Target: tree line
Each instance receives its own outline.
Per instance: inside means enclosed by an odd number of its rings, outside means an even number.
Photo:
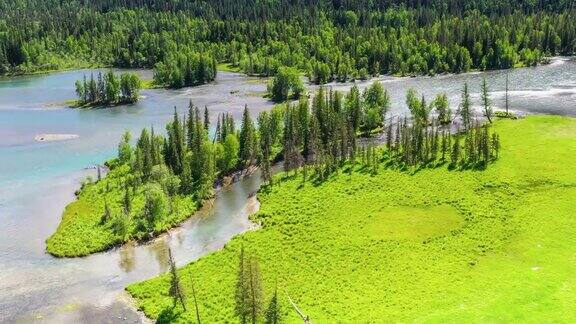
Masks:
[[[88,80],[85,74],[83,80],[77,80],[75,83],[75,91],[78,98],[78,103],[80,106],[87,105],[105,105],[131,103],[136,102],[139,98],[139,92],[141,88],[141,80],[135,73],[123,73],[118,77],[113,71],[109,71],[104,74],[99,72],[95,80],[93,72]]]
[[[154,82],[159,85],[163,85],[173,88],[178,88],[202,84],[212,81],[216,78],[217,70],[217,63],[215,58],[209,53],[200,53],[190,50],[181,50],[173,54],[168,55],[164,60],[157,63],[154,67]]]
[[[3,0],[0,4],[0,73],[27,72],[94,63],[119,67],[140,67],[155,68],[158,83],[177,87],[208,82],[215,76],[216,63],[228,63],[248,74],[276,75],[282,67],[292,67],[304,74],[314,83],[322,84],[331,81],[346,81],[384,74],[409,75],[467,72],[471,69],[498,69],[537,64],[545,56],[574,54],[576,47],[576,22],[572,3],[568,1],[455,1],[438,0],[428,2],[401,0],[382,3],[362,0],[342,1],[279,1],[272,4],[254,0],[232,1],[228,0],[210,1],[163,2],[127,0],[115,3],[108,0],[87,1],[25,0],[16,2]]]

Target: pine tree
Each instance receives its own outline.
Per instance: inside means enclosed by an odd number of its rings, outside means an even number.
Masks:
[[[508,74],[506,74],[505,89],[505,105],[506,117],[509,117],[509,81]]]
[[[260,148],[262,153],[261,162],[262,171],[261,175],[264,182],[270,182],[272,178],[271,175],[271,166],[270,157],[272,146],[271,121],[270,114],[265,111],[260,113],[258,117],[258,121],[260,137]]]
[[[471,101],[467,83],[465,83],[462,91],[460,107],[459,106],[460,111],[460,115],[462,119],[463,124],[466,131],[470,130],[471,126],[472,118],[471,105]]]
[[[209,130],[210,123],[208,107],[205,104],[204,113],[204,128],[207,130]]]
[[[85,103],[88,101],[89,95],[89,91],[90,91],[88,83],[86,77],[86,76],[84,73],[82,86],[83,90],[83,94],[81,100],[84,104]]]
[[[95,102],[103,102],[105,98],[106,88],[103,77],[101,72],[98,73],[97,88],[96,97]]]
[[[277,288],[276,288],[272,297],[268,305],[265,315],[265,323],[268,324],[277,324],[281,322],[282,321],[279,302],[277,294]]]
[[[263,289],[262,282],[259,265],[257,259],[254,257],[250,257],[249,266],[249,300],[248,298],[250,311],[249,315],[251,319],[252,324],[256,323],[262,312],[263,308],[262,301],[263,303]]]
[[[196,293],[195,287],[194,280],[192,276],[190,276],[191,287],[192,289],[192,294],[195,307],[196,317],[198,324],[201,324],[201,320],[200,315],[198,303]]]
[[[357,86],[358,85],[354,85],[347,94],[345,98],[345,102],[346,112],[348,116],[348,120],[352,125],[355,132],[359,130],[360,125],[362,118],[362,109],[360,92]]]
[[[176,175],[181,175],[183,168],[183,162],[185,159],[186,152],[184,131],[183,124],[180,123],[176,107],[174,107],[173,121],[169,124],[167,126],[168,139],[167,144],[165,155],[166,164],[169,166]]]
[[[239,151],[240,159],[244,166],[249,166],[253,164],[256,160],[257,155],[255,142],[256,140],[256,136],[254,126],[247,106],[245,106],[243,114],[241,131],[240,132],[240,153]]]
[[[192,151],[194,151],[195,147],[194,145],[195,141],[194,137],[196,133],[196,123],[194,118],[195,114],[195,109],[198,109],[193,105],[192,101],[190,101],[188,107],[187,124],[186,122],[187,128],[187,141],[188,149]]]
[[[168,252],[170,271],[170,282],[169,295],[173,298],[173,302],[174,306],[179,302],[184,310],[186,312],[185,296],[183,290],[181,286],[180,280],[172,254],[170,246],[168,248]]]
[[[452,148],[450,157],[452,166],[457,166],[460,156],[460,142],[458,137],[457,134],[454,138],[454,142]]]
[[[98,98],[97,94],[98,92],[96,81],[95,82],[94,77],[92,73],[91,76],[89,83],[89,92],[88,101],[91,103],[97,102]]]
[[[137,144],[141,154],[140,156],[141,160],[142,171],[144,179],[148,179],[152,169],[152,163],[151,148],[150,137],[148,131],[144,128],[141,133],[140,137]]]
[[[221,139],[221,123],[220,118],[221,120],[221,114],[219,114],[217,118],[217,122],[215,130],[215,133],[214,137],[213,142],[223,142]]]
[[[490,100],[489,96],[489,92],[485,76],[482,81],[481,92],[481,97],[483,105],[484,111],[484,116],[488,119],[489,123],[492,123],[492,109]]]
[[[242,323],[245,324],[250,313],[249,302],[249,296],[250,298],[249,289],[249,275],[247,269],[246,269],[249,263],[246,259],[243,244],[240,250],[239,260],[239,264],[237,274],[235,293],[235,314],[240,318]]]

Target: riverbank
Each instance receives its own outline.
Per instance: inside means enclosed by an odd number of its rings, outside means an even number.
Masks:
[[[206,200],[201,203],[196,202],[192,196],[177,195],[172,197],[170,201],[170,212],[161,221],[156,223],[152,231],[143,231],[138,223],[129,220],[140,218],[144,211],[146,188],[141,186],[131,191],[125,187],[129,176],[129,165],[123,165],[113,169],[100,179],[89,178],[84,181],[81,188],[77,192],[77,199],[66,207],[62,216],[62,220],[55,233],[46,240],[46,251],[55,257],[80,257],[107,250],[131,241],[146,242],[177,226],[194,215],[199,208],[209,208],[211,200]],[[224,188],[253,174],[259,168],[252,166],[246,169],[236,171],[219,179],[216,184],[215,191],[215,196]],[[126,196],[126,190],[132,192],[130,197],[131,207],[126,216],[126,228],[119,230],[116,218],[125,213],[124,207]]]
[[[260,191],[261,210],[250,219],[263,224],[261,229],[235,237],[224,248],[182,268],[179,272],[185,292],[190,294],[190,277],[194,278],[202,320],[208,322],[229,321],[234,318],[234,291],[240,246],[259,260],[265,291],[265,306],[277,285],[281,307],[281,313],[288,323],[300,320],[287,301],[286,292],[314,322],[329,322],[339,318],[354,322],[395,321],[501,321],[524,320],[570,322],[576,320],[571,301],[575,298],[576,281],[572,274],[576,270],[572,260],[576,234],[576,226],[571,205],[576,194],[576,173],[572,164],[576,149],[576,119],[556,116],[529,116],[522,120],[499,120],[494,127],[501,136],[502,149],[500,159],[484,171],[449,171],[445,168],[423,169],[414,174],[382,168],[374,175],[357,168],[350,172],[345,168],[321,184],[305,183],[301,177],[277,178],[277,184]],[[126,288],[147,316],[156,319],[167,316],[174,320],[194,320],[193,301],[188,299],[188,313],[173,305],[168,293],[170,275],[163,275]]]
[[[142,186],[131,188],[127,188],[127,178],[129,174],[129,165],[123,165],[113,169],[105,176],[100,179],[87,179],[77,193],[77,200],[66,206],[62,216],[62,220],[55,233],[46,240],[46,251],[56,257],[79,257],[106,250],[132,240],[141,241],[150,239],[182,222],[192,215],[199,207],[193,197],[177,195],[170,198],[170,213],[165,214],[161,220],[155,221],[152,228],[143,228],[142,224],[130,220],[143,212],[145,203],[146,187]],[[131,208],[126,212],[124,202],[128,194]]]

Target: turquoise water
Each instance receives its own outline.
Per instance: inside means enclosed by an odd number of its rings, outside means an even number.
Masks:
[[[137,134],[142,127],[154,126],[157,131],[162,131],[165,124],[171,117],[175,105],[181,115],[190,100],[200,107],[208,105],[213,121],[220,112],[230,112],[239,120],[245,103],[255,114],[273,105],[259,95],[265,91],[265,81],[232,73],[219,73],[216,83],[179,90],[142,90],[143,98],[135,105],[101,109],[80,110],[66,108],[64,102],[75,98],[73,82],[93,70],[0,79],[0,225],[0,322],[27,321],[39,317],[49,322],[76,322],[113,321],[114,316],[127,317],[130,321],[139,322],[139,316],[117,297],[128,283],[156,275],[166,270],[166,246],[172,246],[178,264],[184,264],[220,247],[232,237],[250,227],[246,216],[252,208],[248,195],[258,189],[259,181],[257,176],[235,184],[216,199],[214,208],[190,220],[170,235],[143,246],[129,246],[81,259],[56,259],[46,254],[44,241],[57,227],[64,207],[74,199],[74,192],[83,178],[96,172],[91,168],[115,155],[118,141],[125,129]],[[454,110],[457,105],[462,83],[469,82],[473,99],[478,103],[480,82],[485,75],[490,85],[494,106],[503,108],[505,74],[509,74],[511,109],[523,112],[576,115],[576,60],[568,58],[557,58],[549,65],[525,69],[433,77],[409,78],[382,77],[381,81],[391,94],[392,102],[391,113],[400,115],[406,112],[404,98],[407,88],[413,88],[429,97],[440,92],[446,92]],[[39,142],[34,139],[38,134],[76,134],[79,138],[63,141]],[[345,90],[351,85],[331,84],[332,89]],[[138,70],[143,77],[151,77],[151,71]],[[359,85],[364,88],[370,82],[364,82]]]
[[[64,206],[74,199],[74,193],[83,177],[95,174],[94,165],[102,163],[115,155],[117,144],[123,132],[127,130],[137,135],[142,127],[153,127],[161,133],[167,121],[171,119],[175,105],[179,114],[183,114],[190,100],[200,107],[209,106],[213,120],[220,113],[226,111],[239,118],[246,103],[254,114],[271,107],[271,103],[256,94],[265,91],[265,81],[230,73],[221,73],[217,81],[209,85],[179,90],[142,90],[143,99],[133,105],[102,109],[66,109],[65,101],[75,98],[73,82],[92,70],[0,79],[0,225],[0,321],[27,320],[38,316],[53,322],[75,322],[79,320],[80,312],[63,313],[59,310],[66,305],[81,309],[96,317],[118,315],[137,318],[136,313],[115,301],[116,295],[129,283],[156,275],[166,270],[165,247],[170,243],[179,262],[193,260],[210,249],[218,248],[231,237],[249,227],[245,209],[249,193],[257,189],[257,178],[241,182],[221,195],[214,210],[210,210],[211,217],[186,224],[187,239],[161,239],[157,243],[125,250],[117,250],[81,259],[56,259],[46,254],[44,240],[57,228]],[[62,141],[38,142],[34,137],[40,134],[75,134],[79,138]],[[151,77],[150,71],[135,71],[145,77]],[[97,312],[103,305],[107,307],[107,312]]]

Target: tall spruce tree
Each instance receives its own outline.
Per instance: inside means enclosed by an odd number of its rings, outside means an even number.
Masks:
[[[175,261],[173,257],[172,252],[170,247],[168,247],[168,252],[170,271],[170,283],[169,294],[173,299],[174,307],[178,302],[186,312],[186,308],[185,297],[184,292],[182,288],[179,275],[177,271]]]
[[[491,101],[489,95],[489,91],[488,87],[485,76],[482,81],[481,90],[481,98],[483,106],[483,109],[484,115],[491,124],[492,122],[492,117],[493,111],[491,105]]]
[[[249,263],[249,261],[245,255],[244,246],[242,245],[240,249],[239,259],[239,263],[237,273],[235,292],[235,313],[240,319],[243,324],[247,322],[248,317],[250,313],[249,301],[250,295],[249,291],[250,287],[249,282],[249,274],[247,270],[247,266]]]
[[[459,110],[463,125],[466,131],[469,131],[472,125],[472,120],[471,101],[467,83],[465,83],[462,90],[461,99]]]
[[[248,270],[249,274],[249,297],[248,302],[249,310],[249,314],[252,324],[257,323],[260,317],[263,310],[263,289],[261,276],[260,269],[258,261],[255,257],[251,256],[249,260],[249,266]]]
[[[242,120],[242,124],[239,137],[240,145],[240,159],[244,166],[249,166],[255,163],[257,156],[256,133],[254,126],[247,104],[244,109]]]

